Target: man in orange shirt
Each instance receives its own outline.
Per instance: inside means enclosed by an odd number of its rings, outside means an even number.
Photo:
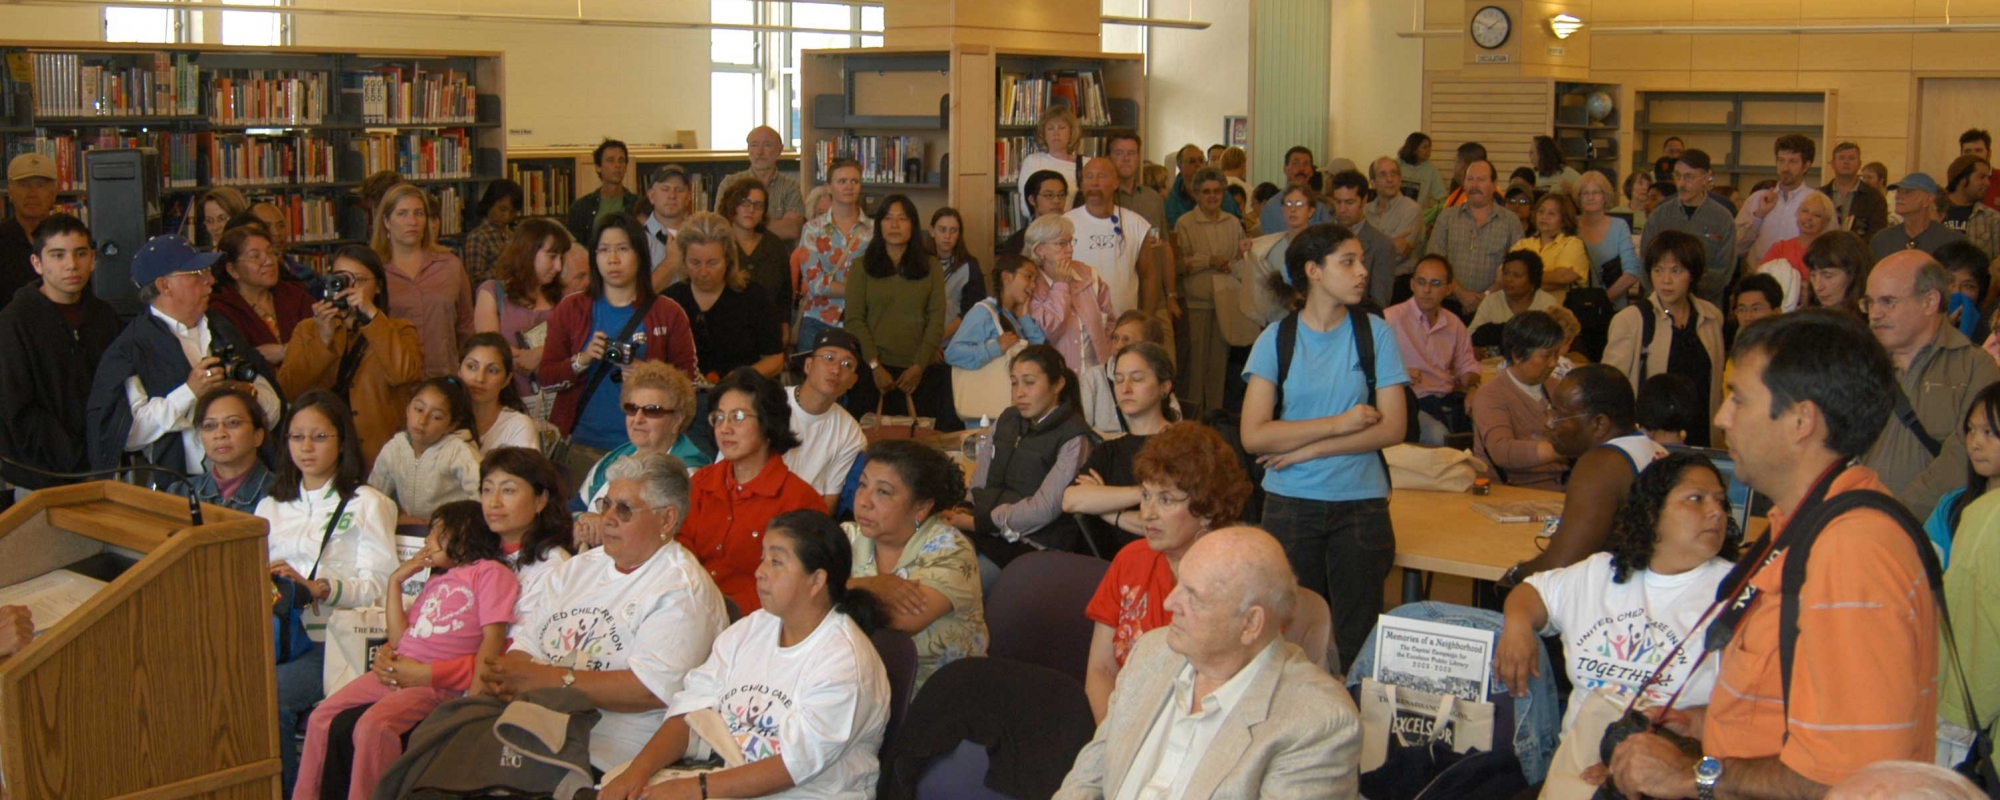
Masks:
[[[1936,608],[1914,540],[1880,511],[1856,509],[1829,520],[1812,548],[1802,587],[1788,700],[1781,668],[1781,573],[1793,536],[1785,522],[1829,496],[1857,490],[1887,491],[1872,470],[1850,463],[1869,448],[1889,418],[1896,384],[1890,359],[1859,321],[1816,309],[1760,321],[1738,333],[1727,398],[1715,421],[1728,435],[1737,477],[1771,499],[1774,549],[1751,548],[1749,588],[1736,594],[1738,611],[1718,611],[1717,627],[1742,620],[1720,659],[1710,707],[1690,714],[1688,730],[1699,730],[1706,758],[1690,758],[1657,734],[1634,735],[1619,746],[1609,767],[1626,795],[1666,798],[1813,798],[1868,764],[1886,760],[1931,760],[1935,742]]]

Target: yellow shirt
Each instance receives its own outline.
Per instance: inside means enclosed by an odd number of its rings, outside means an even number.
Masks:
[[[1565,298],[1567,288],[1591,286],[1589,257],[1583,242],[1578,236],[1564,234],[1559,236],[1549,244],[1543,245],[1539,237],[1531,235],[1520,239],[1509,248],[1509,252],[1524,250],[1536,253],[1543,260],[1545,277],[1559,269],[1571,269],[1580,279],[1569,287],[1542,287],[1557,299],[1559,305]]]

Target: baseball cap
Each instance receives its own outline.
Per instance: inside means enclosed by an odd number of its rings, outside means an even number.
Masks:
[[[828,347],[834,347],[846,350],[852,354],[858,363],[864,359],[861,344],[857,337],[841,328],[827,328],[821,330],[814,339],[812,350],[816,352],[820,349]]]
[[[1909,174],[1902,179],[1889,186],[1889,190],[1919,190],[1935,194],[1939,192],[1940,188],[1933,178],[1926,173],[1917,172]]]
[[[58,180],[58,172],[54,161],[48,157],[39,153],[30,152],[17,155],[8,163],[7,178],[10,182],[34,178],[53,180]]]
[[[131,276],[134,283],[141,287],[149,286],[159,278],[177,273],[208,269],[224,257],[219,251],[198,252],[181,236],[168,234],[152,237],[133,258]]]

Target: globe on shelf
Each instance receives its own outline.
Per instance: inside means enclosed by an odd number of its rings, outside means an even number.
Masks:
[[[1607,92],[1601,91],[1592,92],[1586,99],[1585,104],[1586,115],[1591,123],[1603,122],[1609,116],[1613,109],[1613,99]]]

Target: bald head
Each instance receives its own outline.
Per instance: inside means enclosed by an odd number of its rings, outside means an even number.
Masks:
[[[1212,532],[1198,540],[1183,560],[1183,576],[1195,564],[1216,573],[1238,613],[1244,613],[1255,607],[1263,607],[1271,620],[1288,620],[1296,594],[1297,581],[1282,547],[1269,533],[1255,527],[1235,526]],[[1268,633],[1274,637],[1278,634],[1274,623]]]
[[[1863,768],[1832,788],[1825,796],[1829,800],[1979,800],[1985,796],[1967,779],[1951,770],[1932,764],[1904,761],[1886,761],[1875,763]]]
[[[1907,357],[1934,341],[1944,320],[1943,308],[1950,291],[1951,276],[1940,263],[1922,250],[1903,250],[1883,259],[1872,268],[1866,283],[1867,316],[1871,331],[1900,367],[1907,365]]]
[[[1107,157],[1095,157],[1088,160],[1081,169],[1080,188],[1086,203],[1094,215],[1101,217],[1109,214],[1116,201],[1118,178],[1115,164]]]
[[[761,172],[774,168],[783,150],[783,140],[779,132],[768,126],[760,126],[750,131],[746,138],[747,151],[753,168]]]

